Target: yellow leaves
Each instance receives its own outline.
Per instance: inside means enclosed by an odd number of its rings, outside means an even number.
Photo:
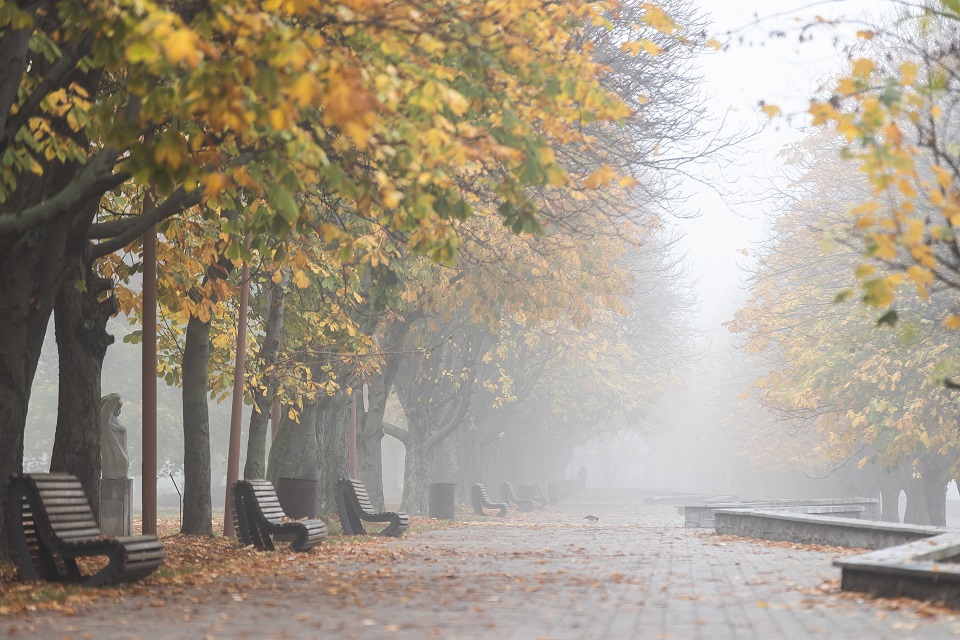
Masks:
[[[812,124],[815,126],[819,126],[836,117],[836,111],[833,106],[826,102],[812,102],[808,111],[813,118]]]
[[[877,234],[870,237],[876,243],[876,249],[873,254],[876,258],[891,260],[896,259],[898,253],[894,236],[890,234]]]
[[[859,279],[865,279],[874,276],[876,272],[876,267],[871,264],[862,264],[856,268],[855,273],[855,277]]]
[[[290,94],[295,103],[298,107],[303,108],[313,103],[319,88],[314,75],[310,73],[302,73],[290,88]]]
[[[871,30],[859,30],[856,34],[857,38],[869,41],[875,37],[875,31]]]
[[[446,88],[445,94],[447,105],[454,114],[459,116],[465,114],[469,109],[471,105],[469,100],[460,93],[450,88]]]
[[[771,104],[761,102],[761,110],[769,119],[773,119],[782,115],[782,111],[778,106]]]
[[[849,77],[844,77],[839,80],[835,89],[835,93],[841,96],[850,96],[858,92],[855,80]]]
[[[886,277],[869,280],[863,283],[863,287],[865,291],[864,301],[871,306],[877,308],[887,307],[894,301],[896,289],[902,282],[904,278],[904,274],[900,273],[896,273]]]
[[[209,198],[214,197],[226,189],[229,184],[229,178],[223,173],[218,172],[208,174],[203,177],[201,182],[204,190],[205,197]]]
[[[277,108],[269,109],[268,115],[268,119],[272,128],[275,130],[279,131],[287,126],[288,118],[286,113],[283,109]]]
[[[951,171],[939,165],[933,165],[931,168],[935,175],[937,182],[941,189],[946,189],[953,183],[953,175]]]
[[[231,175],[234,181],[239,185],[247,188],[259,193],[262,191],[262,187],[260,183],[249,174],[244,166],[234,168]]]
[[[180,168],[187,157],[189,151],[185,141],[177,131],[171,129],[163,133],[160,137],[154,149],[154,159],[159,164],[165,164],[175,170]]]
[[[677,23],[661,8],[657,5],[647,2],[642,5],[646,11],[642,19],[643,22],[653,28],[665,34],[670,34],[679,28]]]
[[[953,314],[943,319],[941,323],[943,327],[947,328],[948,330],[955,331],[960,330],[960,315]]]
[[[860,58],[853,61],[852,66],[852,73],[856,76],[862,79],[865,79],[871,75],[875,68],[875,64],[874,61],[868,58]]]
[[[934,274],[927,268],[917,265],[911,265],[907,271],[907,277],[914,282],[920,295],[926,300],[930,299],[926,286],[934,281]]]
[[[381,191],[381,202],[384,207],[388,209],[393,209],[399,206],[404,197],[403,193],[392,188],[386,188]]]
[[[716,39],[713,38],[706,41],[706,46],[715,50],[719,51],[724,47],[723,43]]]
[[[166,58],[173,64],[185,63],[190,68],[195,68],[202,58],[198,37],[192,30],[185,28],[177,28],[162,39],[161,44]]]
[[[305,289],[310,287],[310,279],[304,271],[299,269],[295,269],[293,273],[292,281],[294,285],[300,289]]]
[[[664,51],[662,48],[650,39],[642,39],[637,41],[628,41],[622,45],[621,50],[622,51],[631,55],[638,55],[641,51],[645,52],[652,57],[655,57]]]
[[[617,179],[617,175],[613,168],[608,164],[604,164],[584,180],[584,186],[589,189],[595,189],[608,184]]]
[[[916,77],[918,72],[918,66],[914,63],[910,61],[905,61],[900,68],[901,78],[899,84],[903,86],[913,85],[916,81]]]
[[[887,143],[898,149],[902,145],[903,137],[902,133],[897,125],[894,121],[890,121],[881,131]]]
[[[377,122],[376,107],[376,99],[362,80],[360,71],[354,66],[331,64],[324,78],[326,82],[326,91],[322,98],[324,121],[329,124],[337,124],[357,148],[365,150],[370,139],[370,128]]]

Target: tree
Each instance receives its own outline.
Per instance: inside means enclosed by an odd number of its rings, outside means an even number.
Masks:
[[[447,260],[456,244],[447,220],[472,213],[455,186],[462,179],[486,182],[501,204],[500,215],[517,230],[537,228],[536,211],[526,193],[527,185],[568,180],[551,159],[552,140],[577,140],[583,119],[616,119],[627,114],[626,106],[595,83],[599,68],[572,41],[578,24],[601,24],[608,4],[571,0],[555,6],[538,3],[439,5],[410,0],[402,3],[256,7],[241,4],[120,6],[110,3],[89,7],[65,1],[46,6],[8,4],[0,20],[0,63],[7,72],[0,87],[0,151],[4,158],[0,180],[0,233],[5,260],[0,295],[5,301],[5,340],[0,346],[3,407],[0,476],[5,478],[21,465],[24,417],[44,326],[71,264],[90,270],[94,259],[123,247],[152,225],[206,199],[206,212],[225,207],[239,212],[237,236],[254,233],[254,251],[260,251],[259,229],[280,235],[303,222],[298,197],[319,193],[357,215],[409,236],[411,248]],[[148,211],[127,210],[117,219],[93,220],[100,196],[130,179],[154,187],[159,203]],[[664,12],[651,4],[642,19],[655,27],[673,29]],[[225,249],[231,261],[249,258],[236,241]],[[251,193],[261,197],[262,208],[248,208]],[[338,238],[335,222],[324,233]],[[87,251],[86,239],[100,240]],[[411,11],[422,17],[410,23]]]
[[[938,378],[944,374],[940,361],[952,343],[950,332],[932,321],[940,313],[937,294],[926,303],[919,295],[899,295],[900,318],[895,329],[889,317],[877,326],[871,310],[850,299],[844,291],[855,269],[861,274],[874,266],[858,266],[861,257],[852,249],[845,208],[866,194],[856,188],[856,164],[830,158],[835,152],[830,135],[821,135],[810,138],[795,155],[801,163],[801,176],[794,184],[797,195],[775,223],[773,241],[761,257],[751,285],[751,300],[737,315],[731,329],[746,334],[746,348],[763,354],[768,373],[754,383],[764,402],[787,420],[789,428],[799,430],[802,438],[785,438],[783,425],[765,438],[752,440],[758,454],[771,456],[773,450],[787,448],[795,456],[829,471],[857,462],[861,469],[872,463],[883,469],[905,468],[909,522],[945,523],[945,489],[958,449],[957,416],[951,394],[936,391]],[[876,281],[890,276],[888,272],[873,270]]]

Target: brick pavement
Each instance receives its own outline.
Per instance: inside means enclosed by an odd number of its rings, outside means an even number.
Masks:
[[[835,582],[840,573],[829,564],[835,553],[717,537],[702,530],[685,530],[673,507],[645,507],[639,494],[590,494],[534,514],[511,514],[506,520],[490,519],[452,529],[431,531],[388,543],[397,551],[392,564],[369,576],[370,589],[355,591],[333,589],[337,578],[371,566],[336,565],[320,576],[313,570],[280,575],[274,589],[249,592],[237,578],[224,578],[213,587],[175,594],[161,603],[140,597],[98,602],[67,618],[44,612],[17,621],[16,637],[71,638],[384,638],[507,638],[511,639],[648,638],[706,639],[721,638],[934,638],[960,636],[960,618],[919,605],[887,602],[837,594]],[[581,520],[588,511],[601,517],[595,526]],[[0,622],[0,636],[10,630]]]

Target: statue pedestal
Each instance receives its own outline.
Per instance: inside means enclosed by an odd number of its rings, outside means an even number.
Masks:
[[[103,534],[107,536],[132,536],[132,504],[133,478],[115,479],[102,478],[100,482],[100,527]]]

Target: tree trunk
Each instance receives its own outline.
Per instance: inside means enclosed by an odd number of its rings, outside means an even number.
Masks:
[[[0,559],[12,558],[8,533],[6,496],[10,477],[22,471],[25,424],[31,389],[52,305],[48,309],[33,308],[28,302],[31,285],[29,269],[19,269],[8,263],[0,267],[0,296],[5,301],[0,307],[0,403]],[[28,293],[11,291],[10,280],[17,280],[19,275],[21,287]]]
[[[401,504],[401,510],[413,515],[427,514],[428,498],[427,488],[430,466],[426,449],[424,445],[424,428],[415,428],[408,415],[408,435],[405,444],[405,457],[404,480]]]
[[[384,375],[380,374],[369,378],[368,406],[366,411],[358,411],[357,456],[358,474],[360,479],[364,484],[374,507],[381,511],[385,510],[385,503],[383,487],[382,453],[381,446],[384,435],[383,420],[389,390],[385,388]]]
[[[929,522],[933,526],[946,527],[946,493],[949,480],[948,472],[951,465],[950,458],[946,456],[927,454],[920,457],[921,477]]]
[[[208,399],[209,379],[208,368],[210,349],[210,323],[191,316],[187,326],[184,351],[182,360],[183,390],[184,469],[183,518],[181,533],[186,534],[213,536],[211,492],[211,464]]]
[[[924,494],[926,502],[929,524],[942,527],[946,527],[946,496],[947,486],[943,479],[936,477],[924,478]]]
[[[904,522],[911,524],[926,525],[930,524],[924,483],[922,478],[917,478],[913,476],[911,469],[906,469],[907,481],[904,488],[906,494],[907,500]]]
[[[381,510],[385,510],[385,501],[383,487],[382,456],[381,444],[384,436],[383,421],[388,399],[398,372],[402,356],[400,350],[414,320],[414,316],[408,316],[398,320],[391,321],[385,329],[381,343],[386,354],[379,375],[369,378],[368,407],[365,412],[358,412],[358,436],[357,449],[359,478],[364,484],[375,507]]]
[[[270,451],[267,477],[276,485],[280,477],[319,480],[319,451],[315,429],[318,412],[317,402],[310,402],[304,408],[299,423],[289,418],[287,414],[282,415],[281,423]]]
[[[881,520],[887,522],[900,522],[899,509],[899,497],[905,481],[901,470],[882,470],[879,475],[879,485],[881,496]]]
[[[31,389],[47,327],[59,291],[66,276],[65,255],[72,220],[58,219],[19,236],[0,237],[0,323],[0,499],[0,559],[11,558],[8,535],[6,495],[10,476],[22,472],[24,434]],[[71,178],[74,169],[60,166],[59,170],[51,169],[42,177],[22,176],[21,187],[11,200],[11,211],[42,201],[52,184],[61,184]]]
[[[54,218],[29,231],[0,237],[0,385],[0,559],[11,558],[8,534],[6,496],[10,476],[22,472],[24,434],[31,389],[49,319],[67,272],[66,254],[68,241],[85,238],[100,198],[96,197],[89,202],[79,203],[76,212]],[[81,165],[76,162],[47,161],[41,156],[39,161],[44,170],[41,176],[24,170],[17,177],[17,187],[0,209],[0,214],[16,213],[43,202],[73,181]],[[28,38],[21,41],[23,68],[4,69],[9,78],[20,77],[24,71],[40,79],[53,63],[42,56],[28,56]],[[102,72],[93,68],[84,72],[76,71],[64,82],[76,82],[94,96]],[[51,118],[49,123],[54,130],[73,139],[83,148],[87,139],[70,129],[64,118]]]
[[[55,307],[55,324],[59,358],[59,394],[57,426],[50,467],[50,471],[71,473],[81,481],[98,521],[101,462],[100,426],[101,376],[103,361],[108,346],[113,343],[113,337],[106,332],[107,321],[117,311],[116,300],[112,296],[103,301],[97,300],[101,293],[112,289],[113,280],[96,277],[84,268],[80,279],[65,281]]]
[[[319,513],[336,513],[335,489],[336,481],[349,475],[348,454],[349,425],[351,406],[353,398],[342,391],[329,400],[316,423],[316,438],[319,445],[320,459],[319,469],[320,483],[318,488],[317,505]]]
[[[247,479],[261,479],[266,477],[266,437],[271,408],[276,391],[276,385],[271,379],[266,390],[258,389],[253,392],[254,405],[249,424],[246,458],[243,477]],[[270,293],[271,301],[259,358],[257,362],[261,372],[269,370],[275,365],[279,349],[283,326],[284,304],[282,287],[278,284],[271,282]]]

